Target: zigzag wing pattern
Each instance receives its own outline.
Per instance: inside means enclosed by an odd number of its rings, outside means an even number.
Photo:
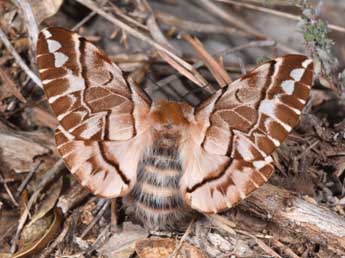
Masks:
[[[136,179],[136,168],[126,162],[120,162],[124,159],[133,160],[135,164],[139,158],[141,148],[137,146],[140,137],[136,137],[146,128],[141,124],[149,109],[150,101],[141,89],[133,85],[128,85],[122,74],[121,70],[100,50],[92,44],[77,34],[60,28],[50,28],[42,31],[39,36],[37,47],[37,61],[40,75],[47,98],[60,124],[55,133],[57,147],[69,170],[86,186],[94,193],[102,196],[109,197],[123,196],[131,189]],[[135,147],[137,155],[125,154]]]
[[[196,111],[196,119],[205,120],[203,130],[203,138],[200,142],[200,146],[194,146],[194,152],[201,153],[199,160],[213,156],[214,163],[219,160],[217,167],[201,172],[193,172],[200,163],[197,159],[195,163],[189,166],[192,173],[203,175],[196,178],[191,177],[187,169],[186,175],[182,179],[181,187],[185,195],[185,199],[193,208],[203,212],[218,212],[234,205],[268,180],[273,171],[271,154],[282,142],[297,124],[303,108],[308,98],[312,82],[313,70],[312,60],[300,55],[287,55],[260,65],[224,89],[216,93],[198,107]]]

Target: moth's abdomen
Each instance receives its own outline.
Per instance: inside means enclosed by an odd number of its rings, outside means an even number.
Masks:
[[[133,207],[137,216],[143,223],[147,227],[153,230],[175,228],[181,226],[177,224],[182,222],[181,219],[189,215],[189,209],[185,207],[182,197],[179,190],[179,183],[182,173],[182,169],[180,161],[176,152],[172,149],[155,148],[145,154],[142,160],[139,164],[137,174],[137,182],[133,189],[129,195],[129,199],[133,201]]]

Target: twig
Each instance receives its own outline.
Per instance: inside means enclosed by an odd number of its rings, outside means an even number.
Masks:
[[[232,82],[232,80],[228,73],[224,70],[224,67],[209,54],[206,50],[203,45],[198,39],[194,39],[190,36],[186,34],[185,34],[181,37],[185,40],[192,46],[197,53],[199,57],[207,67],[208,69],[216,80],[219,86],[222,88],[228,85]]]
[[[53,251],[65,238],[71,226],[72,220],[72,216],[70,216],[65,220],[64,224],[63,229],[61,232],[51,245],[44,249],[43,253],[38,257],[40,258],[45,258],[50,256],[50,255]]]
[[[178,244],[175,248],[172,254],[169,255],[169,258],[176,258],[184,242],[190,233],[191,231],[192,226],[195,220],[193,219],[188,226],[184,234],[180,240]]]
[[[271,248],[262,241],[262,240],[255,238],[256,242],[260,248],[266,252],[268,254],[275,258],[283,258]]]
[[[138,38],[154,47],[168,56],[172,59],[191,73],[195,75],[195,79],[199,82],[199,86],[205,86],[204,82],[200,81],[200,79],[201,75],[193,68],[193,66],[186,62],[185,61],[174,54],[165,47],[158,43],[153,40],[144,34],[138,31],[111,15],[110,15],[101,9],[94,3],[89,0],[75,0],[78,2],[82,4],[92,10],[96,12],[107,20],[114,24],[133,36]]]
[[[200,0],[204,5],[204,6],[210,10],[216,15],[220,17],[224,20],[231,24],[240,24],[244,24],[246,28],[248,29],[244,31],[250,32],[254,35],[260,39],[265,39],[269,40],[269,38],[265,35],[260,33],[253,27],[246,23],[242,21],[237,17],[234,17],[228,14],[230,13],[225,11],[219,7],[213,2],[209,0]],[[281,43],[277,43],[276,46],[281,50],[285,52],[290,53],[301,54],[300,52],[296,50],[291,48],[288,46]]]
[[[80,182],[75,182],[75,184],[71,186],[67,193],[66,193],[60,197],[56,206],[60,208],[62,210],[63,214],[67,214],[68,211],[72,208],[79,204],[87,198],[90,194],[89,192],[85,190],[81,184],[78,183]]]
[[[256,41],[253,41],[243,45],[233,48],[228,48],[224,50],[217,52],[216,55],[217,58],[222,57],[224,57],[230,54],[244,49],[258,47],[269,47],[273,46],[277,43],[276,42],[271,40],[260,40]],[[172,74],[156,82],[157,85],[161,87],[167,84],[171,83],[179,78],[180,74]],[[204,63],[202,61],[198,61],[193,65],[195,69],[202,67]],[[193,92],[189,92],[188,95],[192,93]]]
[[[82,233],[80,236],[81,239],[85,237],[86,235],[99,220],[103,215],[104,213],[107,209],[110,203],[110,202],[108,199],[103,205],[102,207],[96,216],[92,221]]]
[[[110,3],[110,5],[112,9],[115,13],[117,15],[125,20],[142,29],[146,31],[149,31],[149,29],[144,25],[140,23],[134,19],[129,16],[128,16],[119,8],[114,4],[112,3]]]
[[[35,84],[42,88],[42,85],[40,80],[36,75],[26,64],[22,59],[10,42],[4,32],[3,32],[0,27],[0,39],[6,47],[11,53],[14,58],[18,64],[24,71],[33,81]]]
[[[279,241],[275,239],[272,239],[271,241],[272,245],[273,245],[279,248],[281,251],[282,252],[289,258],[300,258],[299,256],[294,253],[291,249],[283,244]]]
[[[87,254],[89,254],[95,250],[95,249],[99,249],[111,235],[110,229],[110,225],[107,225],[98,236],[97,238],[90,248],[87,252]]]
[[[23,180],[21,184],[18,188],[16,194],[17,197],[19,197],[19,196],[26,186],[31,179],[32,177],[37,171],[39,167],[43,162],[42,160],[38,160],[40,161],[36,164],[35,165],[30,171],[24,180]]]
[[[241,1],[227,0],[216,0],[216,1],[224,3],[227,3],[243,7],[250,9],[259,11],[278,16],[294,20],[298,21],[301,19],[300,16],[295,15],[290,13],[284,12],[260,6],[247,3],[239,2]],[[345,32],[345,28],[337,25],[332,24],[328,24],[328,27],[333,30],[341,32]]]
[[[74,31],[76,31],[82,26],[94,17],[97,13],[94,11],[92,11],[74,26],[73,26],[71,30]]]
[[[8,186],[6,182],[1,173],[0,174],[0,179],[3,183],[5,189],[10,198],[10,199],[15,206],[18,207],[19,205],[11,191]]]
[[[221,8],[218,6],[213,2],[209,0],[200,0],[196,2],[202,4],[205,8],[206,6],[207,10],[218,16],[229,23],[242,30],[260,39],[265,39],[266,37],[264,34],[260,33],[241,19],[230,14],[228,10],[226,11]]]
[[[222,33],[223,34],[236,35],[244,37],[247,37],[251,35],[251,34],[239,30],[235,28],[231,28],[227,26],[223,26],[219,24],[215,25],[216,24],[208,24],[191,21],[182,19],[179,17],[174,16],[168,13],[160,11],[155,11],[155,14],[158,20],[168,25],[177,27],[185,31],[200,33],[205,33],[209,34],[211,33],[218,34]]]
[[[158,25],[156,19],[155,15],[152,10],[151,6],[149,4],[146,0],[143,0],[143,4],[147,10],[149,14],[149,16],[146,21],[147,26],[151,35],[153,39],[162,45],[166,47],[173,53],[179,56],[183,55],[182,54],[177,48],[175,48],[170,44]]]
[[[308,152],[318,145],[321,141],[318,139],[316,140],[312,143],[301,153],[296,157],[294,158],[297,160],[302,158],[302,157],[306,156]]]
[[[236,235],[236,231],[232,228],[236,227],[236,224],[225,217],[217,214],[211,214],[213,215],[208,215],[207,217],[211,222],[213,224],[224,230],[229,233],[233,235]]]

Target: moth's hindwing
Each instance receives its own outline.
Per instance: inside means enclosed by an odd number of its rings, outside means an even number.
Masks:
[[[231,84],[226,88],[217,92],[198,107],[195,116],[201,127],[202,136],[200,142],[200,147],[195,147],[194,153],[199,153],[194,158],[194,162],[186,162],[185,173],[181,181],[181,187],[185,195],[185,199],[193,208],[203,212],[218,212],[234,205],[269,179],[273,170],[271,154],[281,143],[298,123],[302,110],[308,98],[312,82],[313,72],[313,65],[312,60],[300,55],[287,55],[270,61],[259,66]],[[213,165],[205,165],[203,159],[213,163]]]
[[[122,74],[121,70],[100,50],[92,44],[77,34],[60,28],[49,28],[42,31],[39,36],[37,47],[37,60],[39,72],[47,98],[60,124],[55,133],[57,147],[68,168],[80,181],[83,185],[88,187],[93,193],[106,197],[113,197],[125,195],[132,188],[136,178],[135,170],[143,147],[149,139],[141,137],[135,137],[145,126],[144,118],[148,111],[150,103],[144,92],[139,88],[132,85],[128,85]]]

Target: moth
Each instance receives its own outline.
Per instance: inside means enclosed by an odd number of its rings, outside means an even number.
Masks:
[[[260,65],[229,85],[219,90],[195,107],[188,104],[164,100],[158,102],[152,101],[144,91],[130,80],[126,80],[118,66],[111,61],[104,52],[76,33],[60,28],[48,28],[40,32],[37,47],[37,60],[39,72],[47,98],[59,122],[55,135],[57,148],[70,172],[87,188],[95,195],[109,198],[122,197],[128,202],[144,225],[150,228],[161,229],[174,227],[181,219],[189,216],[194,210],[203,213],[217,213],[231,208],[268,180],[273,172],[271,153],[278,147],[297,124],[311,88],[313,72],[313,61],[302,55],[286,55]]]

